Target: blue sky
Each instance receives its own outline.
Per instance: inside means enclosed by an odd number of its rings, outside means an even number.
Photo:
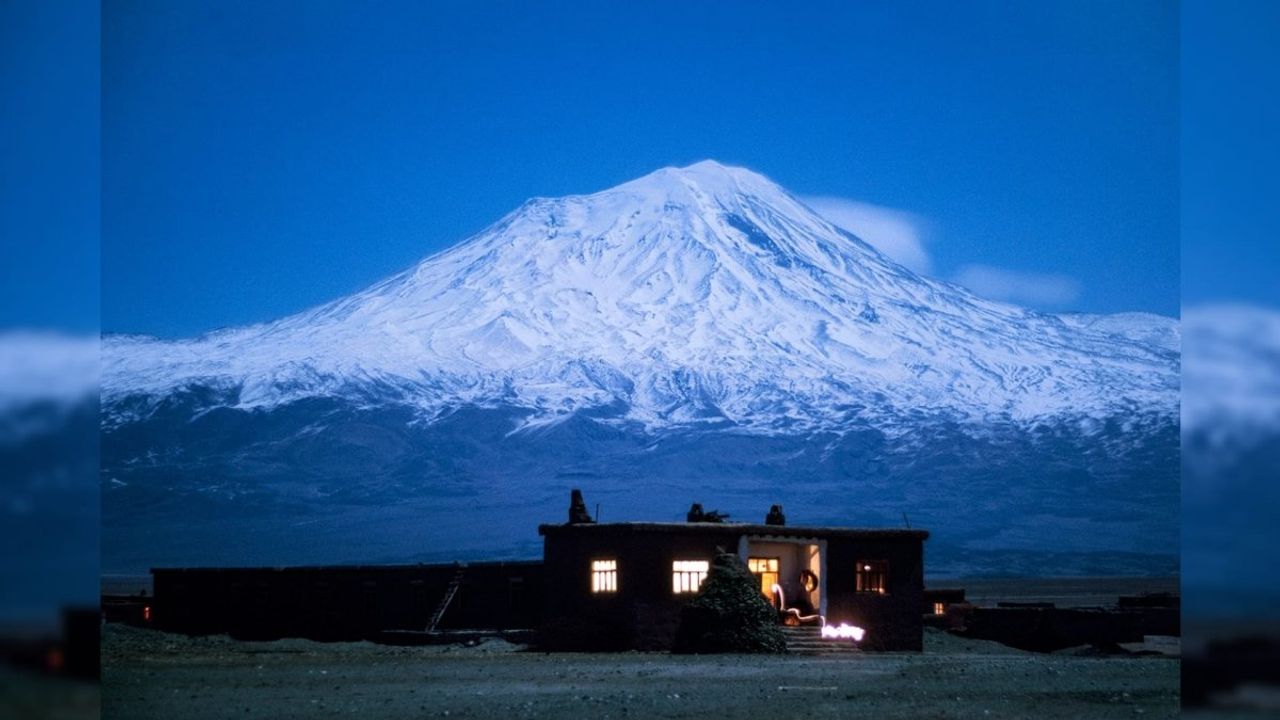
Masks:
[[[99,22],[97,3],[44,3],[15,1],[0,3],[0,326],[53,327],[76,332],[97,331],[99,320]]]
[[[1280,3],[1263,0],[1237,0],[1227,3],[1188,2],[1184,4],[1185,35],[1182,50],[1182,228],[1183,300],[1188,305],[1225,299],[1280,307],[1280,237],[1280,206],[1276,176],[1280,163],[1280,49],[1275,33],[1280,24]]]
[[[284,315],[363,287],[481,229],[528,197],[595,191],[661,167],[710,157],[759,170],[800,195],[855,200],[878,221],[896,219],[935,276],[987,283],[982,291],[1050,309],[1178,311],[1178,20],[1176,6],[1166,2],[954,3],[833,4],[651,3],[628,9],[612,4],[389,2],[371,7],[334,3],[117,3],[103,13],[103,153],[102,316],[104,330],[181,335]]]

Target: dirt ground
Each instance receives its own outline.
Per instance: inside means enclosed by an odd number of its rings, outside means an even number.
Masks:
[[[0,718],[19,720],[88,720],[99,717],[100,690],[98,684],[50,677],[23,670],[16,670],[0,665]]]
[[[1091,657],[1070,654],[1038,655],[928,630],[926,652],[830,656],[718,656],[684,657],[647,653],[595,654],[547,654],[527,652],[496,639],[472,647],[450,646],[401,648],[362,643],[325,644],[296,640],[245,644],[222,637],[191,638],[113,625],[104,631],[102,709],[103,718],[376,718],[644,718],[841,718],[859,715],[880,718],[1161,718],[1178,716],[1179,662],[1165,657]]]

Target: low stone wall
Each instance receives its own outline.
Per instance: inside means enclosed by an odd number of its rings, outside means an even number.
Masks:
[[[1141,641],[1147,635],[1181,635],[1179,611],[1172,608],[1094,609],[1039,607],[1010,607],[982,608],[955,608],[956,612],[948,615],[947,621],[958,634],[977,639],[993,640],[1009,646],[1030,651],[1047,652],[1085,645],[1104,646]]]

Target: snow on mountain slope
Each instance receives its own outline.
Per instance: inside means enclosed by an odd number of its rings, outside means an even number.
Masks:
[[[0,330],[0,451],[23,447],[37,438],[58,433],[69,420],[91,412],[95,417],[99,388],[99,337],[86,335],[77,336],[42,330]]]
[[[838,429],[852,417],[925,412],[968,421],[1146,413],[1176,417],[1179,366],[1176,322],[1154,316],[1053,316],[980,299],[962,288],[916,275],[822,218],[775,184],[756,173],[707,161],[684,168],[668,168],[593,195],[531,200],[483,232],[365,291],[277,321],[174,342],[124,335],[104,338],[102,380],[108,423],[127,421],[168,394],[197,385],[221,390],[218,401],[239,408],[272,407],[311,396],[338,396],[406,402],[429,414],[462,404],[515,406],[532,409],[534,426],[592,406],[625,406],[624,418],[651,427],[725,421],[761,432],[784,428]]]
[[[1149,313],[1127,312],[1103,315],[1079,313],[1064,313],[1057,316],[1065,322],[1075,328],[1115,335],[1136,342],[1160,348],[1175,353],[1180,353],[1182,339],[1180,322],[1175,319]]]
[[[51,332],[30,330],[0,331],[0,413],[10,412],[22,406],[37,403],[73,404],[95,396],[98,387],[99,339],[95,336],[74,336]]]
[[[1223,303],[1196,306],[1186,309],[1185,318],[1188,343],[1183,381],[1184,390],[1181,407],[1182,427],[1185,432],[1206,431],[1210,434],[1230,436],[1260,430],[1268,434],[1280,434],[1280,312],[1266,307]]]

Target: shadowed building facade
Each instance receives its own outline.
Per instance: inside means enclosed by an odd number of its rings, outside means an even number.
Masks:
[[[612,523],[572,522],[561,525],[541,525],[539,531],[544,537],[543,579],[547,602],[543,612],[549,624],[572,625],[600,634],[613,646],[640,649],[668,649],[674,639],[681,608],[695,593],[717,552],[736,553],[759,580],[762,594],[803,616],[819,615],[830,625],[845,623],[866,629],[862,648],[881,650],[922,650],[923,544],[929,535],[926,531],[814,527],[716,522],[658,523]]]

